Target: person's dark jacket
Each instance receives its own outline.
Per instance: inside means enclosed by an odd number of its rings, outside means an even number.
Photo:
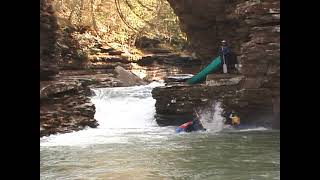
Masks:
[[[222,46],[220,49],[220,53],[219,51],[220,56],[224,55],[225,56],[229,55],[231,53],[231,49],[227,46]]]
[[[221,57],[222,63],[224,63],[223,60],[223,56],[221,55],[224,55],[225,62],[227,65],[229,70],[230,69],[235,69],[235,64],[238,64],[237,59],[237,57],[235,55],[228,46],[223,46],[223,49],[221,46],[219,54]]]

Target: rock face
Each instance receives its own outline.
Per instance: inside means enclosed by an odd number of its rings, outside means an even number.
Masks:
[[[60,73],[61,77],[60,80],[63,81],[69,81],[80,82],[85,86],[89,88],[100,88],[113,87],[117,87],[121,86],[122,82],[114,77],[114,75],[110,73],[97,73],[100,71],[94,71],[90,73],[91,72],[83,71],[66,71],[68,72],[63,71],[61,72]],[[96,73],[94,74],[91,73]]]
[[[224,0],[204,0],[200,1],[184,0],[168,0],[176,15],[179,17],[181,30],[186,33],[191,42],[192,47],[196,51],[198,56],[202,59],[211,59],[215,54],[217,46],[217,43],[221,37],[218,36],[219,28],[217,21],[223,17],[224,12],[225,8],[228,3]],[[224,32],[228,31],[226,28]]]
[[[184,1],[180,0],[167,0],[179,18],[181,29],[185,32],[190,40],[194,50],[203,61],[208,63],[217,53],[220,40],[224,39],[228,41],[238,60],[241,66],[240,73],[245,76],[241,89],[243,93],[233,94],[239,105],[234,99],[233,103],[226,101],[226,109],[241,109],[245,117],[249,117],[249,114],[260,114],[261,117],[270,116],[264,114],[275,113],[274,117],[279,117],[279,112],[273,108],[279,107],[280,89],[280,0],[233,0],[229,1],[221,0],[210,0],[196,1],[188,0]],[[274,124],[279,124],[278,119]],[[262,104],[267,106],[268,111]]]
[[[88,97],[91,93],[90,89],[85,86],[79,82],[67,82],[69,81],[62,82],[60,81],[54,82],[44,82],[40,83],[41,88],[40,89],[40,136],[44,136],[57,133],[63,133],[80,130],[88,126],[93,128],[98,126],[98,124],[94,118],[95,108]]]
[[[186,84],[183,84],[171,86],[171,85],[153,88],[152,95],[156,100],[156,117],[157,123],[161,126],[175,125],[180,125],[183,123],[188,121],[194,117],[195,109],[204,108],[212,105],[216,101],[221,101],[224,99],[233,98],[234,94],[240,89],[243,82],[244,76],[238,75],[226,75],[223,74],[215,76],[214,82],[209,82],[213,85],[205,85],[203,84],[190,86]]]
[[[195,85],[177,84],[160,87],[155,88],[152,92],[153,96],[156,100],[156,111],[157,113],[156,118],[157,122],[160,126],[177,125],[187,122],[194,117],[195,110],[210,108],[216,102],[221,102],[224,110],[222,115],[226,117],[233,109],[240,115],[242,124],[271,126],[275,128],[279,128],[278,120],[280,113],[280,108],[278,105],[275,109],[275,104],[270,90],[265,88],[253,89],[243,89],[244,84],[246,83],[246,79],[244,75],[218,74],[212,74],[207,77],[206,84]]]
[[[56,60],[54,55],[56,50],[55,46],[57,39],[57,33],[58,29],[57,20],[54,14],[54,11],[50,0],[41,0],[40,3],[40,80],[48,80],[53,78],[51,77],[58,73],[58,69],[56,65]]]
[[[77,80],[64,80],[59,78],[60,74],[59,58],[61,59],[60,55],[64,53],[63,48],[58,49],[59,28],[52,5],[51,6],[52,0],[40,0],[40,136],[46,136],[52,134],[69,132],[83,129],[87,126],[92,127],[97,127],[98,125],[96,120],[94,119],[95,109],[94,105],[90,101],[89,97],[91,94],[90,90],[84,83]]]
[[[198,59],[194,57],[186,55],[181,55],[174,53],[162,53],[160,54],[152,54],[144,56],[139,60],[138,59],[137,64],[142,66],[151,65],[151,64],[157,62],[155,63],[162,64],[176,66],[196,66],[201,64],[201,61]]]

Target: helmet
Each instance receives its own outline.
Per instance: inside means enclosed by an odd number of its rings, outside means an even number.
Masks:
[[[225,44],[226,42],[226,40],[222,40],[221,43]]]

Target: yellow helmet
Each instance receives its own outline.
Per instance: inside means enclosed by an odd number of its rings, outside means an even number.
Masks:
[[[239,125],[240,123],[240,117],[236,116],[232,116],[234,117],[231,117],[232,121],[232,124],[235,124]]]

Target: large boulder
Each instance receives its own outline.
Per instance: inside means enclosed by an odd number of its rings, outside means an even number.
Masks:
[[[147,82],[140,78],[136,75],[120,66],[117,66],[115,69],[116,74],[117,72],[117,79],[121,80],[122,86],[129,86],[142,85],[146,85],[147,83]]]

